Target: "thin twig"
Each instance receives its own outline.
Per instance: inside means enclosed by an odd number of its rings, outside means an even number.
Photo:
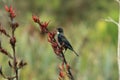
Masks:
[[[118,22],[114,20],[110,17],[109,16],[106,20],[105,18],[105,21],[114,23],[115,24],[118,26]]]

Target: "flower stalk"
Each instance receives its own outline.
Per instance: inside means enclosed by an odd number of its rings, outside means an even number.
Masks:
[[[11,33],[9,35],[7,32],[1,25],[0,23],[0,32],[6,36],[7,37],[8,37],[10,45],[11,45],[12,51],[12,55],[6,50],[4,49],[1,43],[3,42],[1,40],[0,43],[0,52],[5,55],[9,57],[8,58],[12,59],[8,61],[8,64],[11,69],[13,69],[15,74],[12,76],[7,76],[3,73],[2,66],[0,68],[0,74],[4,79],[11,80],[15,80],[13,79],[18,80],[19,80],[19,75],[18,77],[19,73],[19,69],[20,69],[26,65],[27,63],[22,60],[19,62],[18,61],[16,55],[16,48],[15,47],[17,46],[15,45],[16,43],[15,31],[17,27],[18,29],[18,25],[19,26],[17,22],[14,21],[14,19],[16,16],[15,11],[12,6],[8,7],[9,6],[5,5],[5,9],[8,13],[9,14],[10,22]]]
[[[67,61],[63,52],[64,48],[65,47],[59,47],[59,46],[55,38],[56,32],[57,31],[49,31],[47,27],[48,27],[49,22],[41,22],[40,18],[38,16],[34,15],[32,15],[32,17],[33,21],[39,25],[41,32],[46,33],[48,36],[48,41],[51,45],[51,47],[52,47],[55,54],[60,58],[61,58],[62,62],[61,63],[63,64],[59,65],[59,71],[60,69],[59,74],[58,80],[67,80],[65,79],[69,80],[67,79],[71,80],[74,80],[73,75],[71,71],[71,69]],[[67,67],[64,67],[65,66]]]

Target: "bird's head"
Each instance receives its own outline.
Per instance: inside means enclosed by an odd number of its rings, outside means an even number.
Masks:
[[[57,33],[60,34],[58,33],[63,33],[63,29],[59,27],[58,29],[57,27]]]

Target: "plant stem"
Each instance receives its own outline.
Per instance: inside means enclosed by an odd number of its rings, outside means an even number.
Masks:
[[[67,70],[71,80],[74,80],[74,78],[71,72],[70,68],[67,69]],[[63,62],[67,65],[68,64],[66,59],[63,53],[60,54],[62,54]]]
[[[14,65],[14,69],[16,77],[16,80],[18,80],[18,71],[17,66],[16,62],[17,64],[16,57],[15,46],[11,47],[13,48],[13,54],[14,60],[13,58],[14,62],[13,60]]]
[[[119,80],[120,80],[120,1],[118,1],[119,7],[119,16],[118,29],[118,64],[119,76]]]
[[[14,69],[16,78],[16,80],[18,80],[18,70],[17,65],[16,54],[15,45],[15,41],[13,45],[12,46],[13,52],[13,56],[14,60],[13,58]],[[14,36],[14,32],[15,32],[14,28],[12,28],[12,38],[15,39]],[[12,24],[12,26],[13,26],[13,25]]]

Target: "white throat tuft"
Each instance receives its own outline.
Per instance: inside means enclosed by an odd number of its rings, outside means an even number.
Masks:
[[[57,34],[59,34],[61,33],[57,31]]]

